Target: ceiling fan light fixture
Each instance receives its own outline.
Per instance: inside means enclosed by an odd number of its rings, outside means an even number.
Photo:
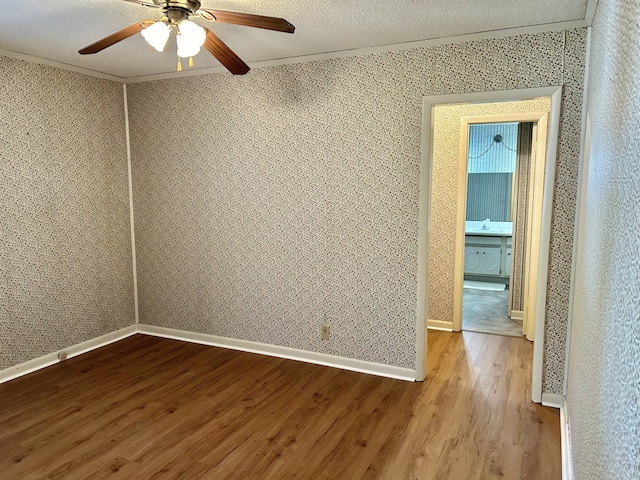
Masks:
[[[150,45],[159,52],[163,51],[171,32],[171,28],[166,22],[158,21],[141,31],[141,34],[147,42]]]
[[[177,42],[177,53],[179,57],[186,58],[196,56],[206,39],[206,33],[205,29],[193,22],[185,19],[178,24],[178,33],[176,38]]]
[[[161,53],[164,49],[173,30],[176,31],[178,51],[178,67],[181,67],[180,59],[189,57],[189,67],[193,65],[193,56],[197,55],[202,46],[214,57],[233,75],[244,75],[250,71],[250,67],[232,50],[210,30],[188,21],[189,17],[198,15],[206,20],[289,33],[294,33],[295,27],[283,18],[273,17],[221,10],[201,9],[201,0],[126,0],[126,1],[159,10],[162,14],[161,18],[156,20],[152,19],[139,21],[107,36],[79,50],[78,53],[82,55],[97,53],[139,33],[141,33],[146,42]]]

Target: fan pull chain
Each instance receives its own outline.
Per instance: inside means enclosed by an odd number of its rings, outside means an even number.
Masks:
[[[181,62],[180,57],[178,57],[177,70],[177,72],[182,72],[182,66]],[[194,64],[193,59],[192,57],[189,57],[189,64],[188,62],[189,68],[193,68]]]

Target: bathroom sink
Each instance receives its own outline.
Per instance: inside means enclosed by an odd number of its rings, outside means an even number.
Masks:
[[[502,236],[512,236],[512,224],[511,222],[465,221],[465,233],[468,235],[493,236],[499,237]]]
[[[466,230],[466,233],[483,233],[487,234],[492,233],[500,233],[504,231],[504,229],[498,229],[490,228],[486,229],[478,228],[472,228],[474,229],[470,229]]]

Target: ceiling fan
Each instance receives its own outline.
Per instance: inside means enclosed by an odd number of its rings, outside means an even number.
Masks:
[[[80,54],[94,54],[123,40],[138,33],[142,34],[146,41],[158,51],[162,52],[172,31],[176,32],[178,51],[178,71],[182,70],[180,58],[189,58],[189,67],[193,66],[193,58],[203,46],[223,65],[234,75],[246,74],[250,70],[249,66],[211,31],[193,22],[189,18],[196,15],[208,21],[240,25],[290,33],[294,33],[295,27],[287,21],[281,18],[202,8],[200,0],[152,0],[152,2],[140,0],[123,0],[139,5],[160,10],[164,16],[157,20],[143,20],[114,33],[80,50]]]

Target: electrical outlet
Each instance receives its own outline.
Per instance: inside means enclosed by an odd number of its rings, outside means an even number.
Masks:
[[[321,328],[321,339],[324,340],[328,340],[330,337],[330,327],[326,325],[322,325]]]
[[[67,358],[67,352],[63,351],[59,353],[58,356],[59,361],[65,361]]]

